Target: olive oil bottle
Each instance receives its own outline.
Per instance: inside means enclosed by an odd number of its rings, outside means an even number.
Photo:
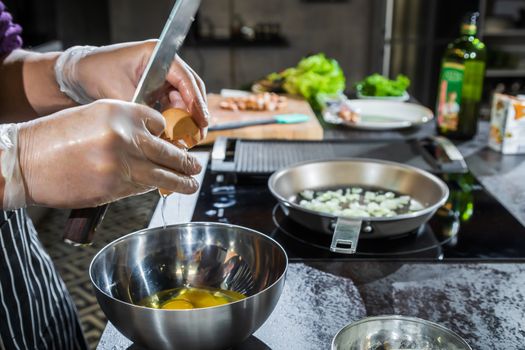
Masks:
[[[443,58],[439,81],[436,114],[438,133],[452,139],[470,139],[476,134],[480,103],[485,72],[486,54],[486,47],[476,36],[479,13],[475,12],[466,16],[461,26],[461,36],[448,45]]]

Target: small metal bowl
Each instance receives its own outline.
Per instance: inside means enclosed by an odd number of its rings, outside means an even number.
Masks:
[[[341,329],[334,338],[332,342],[332,350],[374,350],[397,349],[440,350],[472,350],[470,346],[458,335],[450,330],[438,324],[414,317],[390,315],[384,316],[369,317],[350,324]]]

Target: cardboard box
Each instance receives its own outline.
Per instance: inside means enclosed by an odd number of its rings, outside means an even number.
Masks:
[[[520,96],[516,97],[508,95],[496,93],[494,95],[491,112],[489,147],[504,154],[514,154],[525,153],[525,96]]]

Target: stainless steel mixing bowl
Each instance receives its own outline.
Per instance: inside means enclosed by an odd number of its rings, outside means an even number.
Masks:
[[[470,346],[458,335],[450,330],[438,324],[418,318],[394,315],[384,316],[369,317],[350,324],[341,329],[332,341],[332,350],[372,350],[395,349],[440,350],[472,350]]]
[[[237,226],[217,223],[190,223],[160,228],[147,229],[129,234],[109,244],[94,257],[89,270],[98,302],[110,322],[122,333],[138,345],[151,349],[225,349],[241,342],[247,338],[262,325],[272,312],[282,292],[287,268],[287,256],[282,247],[272,239],[256,231]],[[187,310],[167,310],[153,309],[134,305],[147,296],[163,290],[179,287],[188,284],[195,287],[211,287],[234,290],[247,295],[247,299],[216,307]]]

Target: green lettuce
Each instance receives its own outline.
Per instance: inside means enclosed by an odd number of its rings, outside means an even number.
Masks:
[[[289,68],[279,73],[273,73],[267,76],[267,79],[274,81],[281,81],[283,90],[291,94],[300,95],[311,102],[315,102],[316,96],[321,93],[326,94],[336,94],[340,93],[345,89],[346,83],[344,74],[337,61],[327,57],[322,53],[302,58],[296,67]]]
[[[404,75],[400,74],[397,76],[395,80],[391,80],[379,74],[375,73],[375,74],[369,76],[364,79],[356,84],[356,88],[362,95],[369,96],[402,96],[410,84],[409,78]]]

